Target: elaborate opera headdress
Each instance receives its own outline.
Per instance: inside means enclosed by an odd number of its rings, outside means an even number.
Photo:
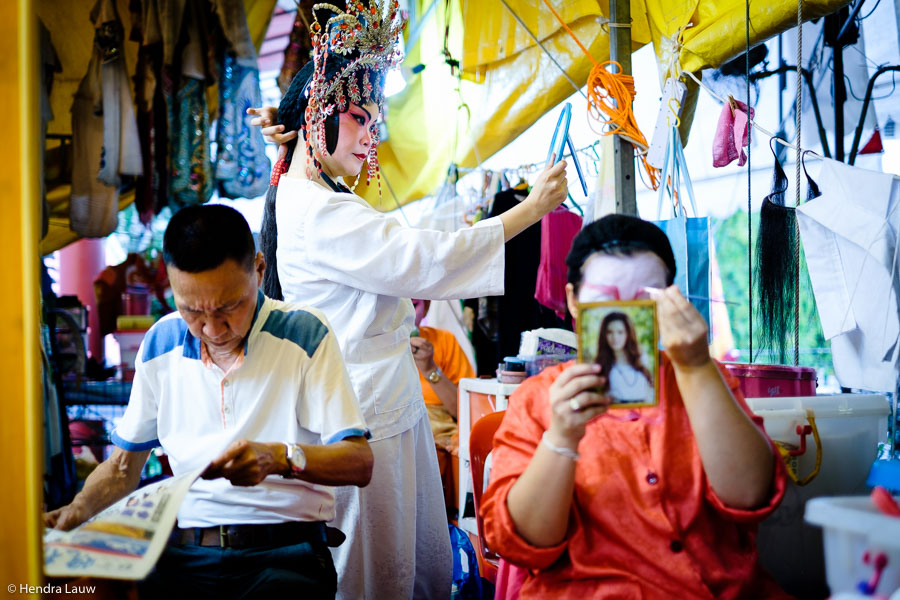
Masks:
[[[404,24],[397,0],[390,0],[386,11],[382,0],[347,0],[345,11],[327,2],[313,6],[314,20],[311,26],[314,71],[306,92],[308,100],[302,134],[307,142],[307,152],[318,170],[322,169],[312,150],[314,142],[323,156],[328,154],[325,123],[328,118],[348,109],[348,101],[360,105],[373,102],[383,109],[384,97],[384,78],[387,71],[399,65],[404,57],[397,44]],[[376,127],[366,159],[368,165],[367,180],[379,176],[376,149],[378,140]],[[340,67],[335,73],[332,67],[325,71],[328,61],[336,61]],[[326,72],[334,73],[326,80]],[[362,69],[362,79],[357,75]]]

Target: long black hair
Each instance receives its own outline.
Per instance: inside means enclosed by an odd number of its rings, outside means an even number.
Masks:
[[[306,140],[305,121],[305,114],[308,103],[308,87],[314,71],[314,61],[309,61],[294,77],[278,108],[278,117],[280,124],[284,125],[285,131],[298,131],[301,135],[287,143],[288,149],[284,160],[283,173],[289,166],[302,136],[304,143],[313,143]],[[262,248],[267,266],[263,280],[263,290],[266,295],[274,299],[283,300],[283,293],[277,271],[277,233],[276,212],[277,178],[275,184],[270,183],[266,195],[263,218],[260,235]],[[326,150],[330,153],[336,149],[339,131],[339,114],[349,109],[349,102],[342,111],[337,110],[325,120]],[[349,63],[349,58],[334,54],[328,57],[324,74],[327,82]],[[357,80],[357,85],[362,86],[366,73],[366,69],[356,69],[351,76]],[[368,76],[375,85],[382,85],[382,78],[370,71]]]

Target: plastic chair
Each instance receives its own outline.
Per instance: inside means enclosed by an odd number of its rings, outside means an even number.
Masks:
[[[483,489],[485,460],[492,449],[494,434],[499,427],[506,411],[499,411],[487,415],[478,420],[472,428],[469,441],[469,449],[473,489],[474,505],[479,542],[479,548],[483,565],[483,576],[493,584],[496,580],[499,557],[486,546],[483,528],[483,521],[480,511],[481,500]]]

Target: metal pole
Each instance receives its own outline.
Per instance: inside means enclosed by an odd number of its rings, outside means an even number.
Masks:
[[[834,96],[835,126],[835,159],[839,161],[843,162],[844,158],[844,107],[846,96],[844,76],[843,53],[843,47],[839,41],[833,49]]]
[[[835,149],[834,158],[840,162],[844,162],[844,105],[847,98],[844,77],[843,48],[845,44],[840,34],[844,32],[842,25],[846,23],[842,17],[848,14],[847,8],[843,8],[825,18],[825,40],[828,44],[831,35],[835,36],[831,41],[833,52],[833,79],[835,142]]]
[[[614,162],[616,205],[616,213],[637,216],[635,180],[635,170],[634,149],[633,145],[617,134],[614,144]],[[609,0],[610,24],[609,28],[611,60],[618,62],[623,73],[631,75],[631,31],[630,0]]]

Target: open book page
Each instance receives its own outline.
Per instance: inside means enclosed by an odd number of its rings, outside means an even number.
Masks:
[[[165,479],[137,490],[71,531],[46,529],[44,535],[44,573],[49,576],[92,576],[120,579],[143,579],[153,568],[166,545],[175,522],[181,502],[190,487],[206,467],[176,477]]]

